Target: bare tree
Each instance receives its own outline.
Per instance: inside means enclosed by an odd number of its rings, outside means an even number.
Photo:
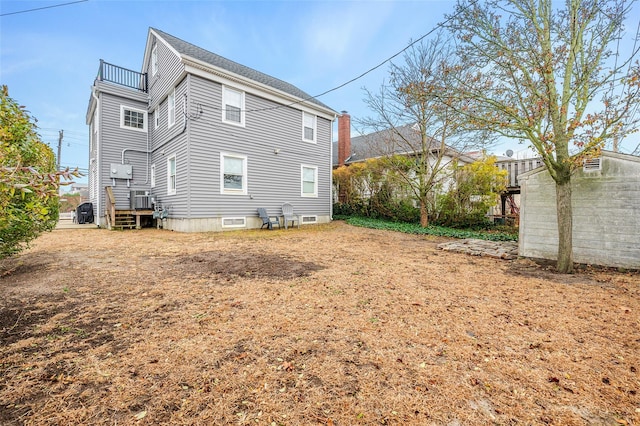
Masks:
[[[435,191],[448,178],[450,163],[460,157],[461,153],[481,145],[485,139],[470,136],[469,131],[460,124],[458,109],[443,101],[446,90],[444,83],[445,74],[459,72],[451,60],[453,57],[449,42],[440,35],[433,40],[414,44],[405,51],[403,64],[391,64],[388,81],[375,93],[365,89],[365,101],[375,116],[357,120],[362,127],[376,132],[369,142],[370,154],[385,158],[387,167],[406,184],[420,207],[420,224],[428,227],[429,207]]]
[[[632,62],[639,52],[635,49],[625,61],[615,57],[615,42],[622,34],[623,21],[630,7],[625,0],[567,0],[556,10],[551,0],[491,0],[484,2],[461,0],[457,6],[456,13],[449,18],[449,28],[454,34],[458,43],[462,75],[450,74],[459,98],[466,101],[463,111],[474,127],[485,127],[503,136],[525,139],[537,151],[555,182],[559,238],[557,268],[560,272],[569,273],[573,270],[572,239],[571,175],[574,170],[588,157],[597,156],[607,141],[623,137],[639,122],[630,115],[639,97],[640,77],[638,64]]]

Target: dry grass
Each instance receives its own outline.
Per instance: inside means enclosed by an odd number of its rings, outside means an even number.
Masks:
[[[572,276],[561,276],[529,260],[504,261],[436,251],[436,239],[358,228],[339,223],[300,229],[204,234],[182,234],[153,230],[114,232],[102,230],[61,230],[42,236],[27,253],[3,263],[0,281],[0,424],[52,424],[293,425],[521,425],[640,425],[640,275],[588,268]]]

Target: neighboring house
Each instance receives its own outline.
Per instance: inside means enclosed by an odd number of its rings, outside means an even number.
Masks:
[[[601,157],[585,162],[583,167],[575,172],[572,178],[573,239],[573,256],[575,262],[627,268],[640,269],[640,157],[632,155],[603,151]],[[540,168],[518,176],[521,187],[521,203],[519,246],[519,255],[528,257],[557,260],[558,239],[555,183],[545,168]]]
[[[419,134],[412,125],[407,125],[397,128],[396,131],[385,130],[351,138],[350,132],[350,115],[343,111],[338,118],[338,141],[334,142],[332,163],[334,168],[388,155],[414,155],[411,146],[419,146]],[[496,168],[507,171],[507,182],[506,189],[501,195],[500,204],[490,210],[489,216],[503,220],[508,219],[517,223],[520,206],[520,185],[518,181],[519,175],[542,166],[542,161],[538,158],[515,159],[508,156],[497,156],[496,161]],[[468,164],[481,159],[486,155],[481,151],[466,152],[462,153],[452,148],[447,146],[441,160],[442,177],[440,190],[444,192],[448,190],[451,181],[448,177],[447,171],[454,160],[460,165]],[[439,143],[433,143],[433,161],[439,156]],[[402,137],[397,136],[396,132],[402,133]],[[403,139],[409,140],[410,144],[405,143]],[[339,195],[334,192],[334,197]]]
[[[333,143],[333,168],[337,167],[376,158],[392,155],[416,155],[415,147],[420,145],[420,134],[414,125],[406,125],[390,130],[383,130],[360,136],[351,137],[351,122],[349,114],[344,111],[338,117],[338,140]],[[449,164],[455,159],[460,163],[466,164],[476,160],[447,146],[442,157],[442,163]],[[433,159],[439,156],[440,143],[433,140],[432,147]]]
[[[333,143],[333,154],[332,163],[334,168],[361,162],[372,159],[395,155],[415,156],[420,154],[414,148],[420,145],[420,134],[414,125],[406,125],[390,130],[383,130],[351,138],[350,115],[344,111],[338,117],[338,140]],[[441,191],[446,191],[451,183],[451,166],[455,162],[460,165],[471,163],[474,159],[446,145],[442,153],[438,141],[433,141],[429,159],[430,164],[438,169],[437,176],[439,177],[437,184]],[[341,196],[334,193],[335,198]]]
[[[501,170],[507,171],[507,182],[506,189],[500,194],[500,205],[493,209],[490,215],[497,219],[499,218],[500,222],[511,221],[518,222],[521,203],[520,198],[521,190],[519,180],[520,175],[543,166],[543,161],[539,158],[531,158],[515,159],[510,156],[497,156],[496,166]],[[506,153],[513,154],[510,150]]]
[[[290,202],[301,217],[302,224],[329,222],[331,217],[331,156],[332,124],[337,112],[292,85],[222,57],[156,29],[149,28],[141,72],[132,71],[101,61],[98,76],[93,85],[86,120],[90,128],[90,196],[99,226],[114,225],[113,211],[148,216],[162,208],[167,216],[164,228],[186,232],[261,227],[256,208],[263,207],[272,215],[280,214],[283,202]]]

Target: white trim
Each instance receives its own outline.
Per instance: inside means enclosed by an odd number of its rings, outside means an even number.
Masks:
[[[318,198],[318,166],[302,164],[300,169],[301,173],[300,177],[301,187],[301,196],[304,197]],[[308,193],[304,191],[304,169],[314,169],[314,193]]]
[[[151,59],[152,77],[156,75],[158,71],[158,64],[157,47],[157,43],[158,42],[154,43],[151,52]]]
[[[273,87],[241,76],[186,55],[180,55],[185,66],[185,72],[189,73],[223,84],[229,84],[242,89],[246,92],[254,93],[265,99],[271,100],[278,103],[288,105],[295,101],[297,109],[307,111],[319,115],[328,120],[332,121],[337,113],[327,107],[320,106],[293,95],[274,88]]]
[[[317,116],[313,114],[310,114],[306,112],[302,111],[302,140],[306,142],[316,143],[317,139]],[[306,124],[306,120],[309,116],[312,120],[312,126],[311,128],[313,133],[313,137],[311,139],[307,139],[305,133]]]
[[[248,178],[247,173],[248,165],[247,156],[243,155],[221,152],[220,155],[220,194],[245,195],[248,193]],[[242,160],[242,189],[225,189],[224,184],[224,163],[225,157],[233,158]]]
[[[306,215],[304,216],[300,216],[300,223],[303,224],[308,224],[317,223],[317,215]]]
[[[222,220],[222,227],[225,228],[242,228],[246,227],[246,217],[223,217]],[[233,223],[228,225],[224,222],[229,220],[232,221],[237,221],[239,220],[243,222],[240,224],[235,224]]]
[[[167,119],[168,125],[168,129],[174,126],[176,122],[176,99],[175,101],[176,92],[175,87],[169,94],[167,98],[168,117]]]
[[[154,130],[159,128],[159,107],[156,107],[153,114],[154,116]]]
[[[167,158],[167,171],[166,175],[167,177],[167,195],[175,195],[177,192],[177,162],[176,155],[174,154]],[[171,188],[171,183],[170,162],[173,158],[174,165],[174,173],[175,178],[174,183],[174,188]]]
[[[120,108],[120,128],[123,129],[136,131],[141,132],[147,132],[147,123],[148,115],[146,111],[142,109],[128,106],[121,103]],[[125,109],[132,112],[139,113],[143,114],[143,127],[141,128],[129,126],[125,125]]]
[[[150,167],[150,187],[153,188],[156,186],[156,165],[154,162]]]
[[[231,124],[236,126],[245,127],[245,92],[234,87],[229,87],[225,85],[222,85],[222,121],[225,123]],[[232,105],[240,109],[240,122],[226,119],[227,107],[227,94],[235,94],[240,95],[240,106]]]

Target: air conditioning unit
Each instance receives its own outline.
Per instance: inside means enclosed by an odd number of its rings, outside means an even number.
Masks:
[[[152,197],[149,191],[141,190],[131,190],[130,195],[130,208],[133,210],[152,210]]]

